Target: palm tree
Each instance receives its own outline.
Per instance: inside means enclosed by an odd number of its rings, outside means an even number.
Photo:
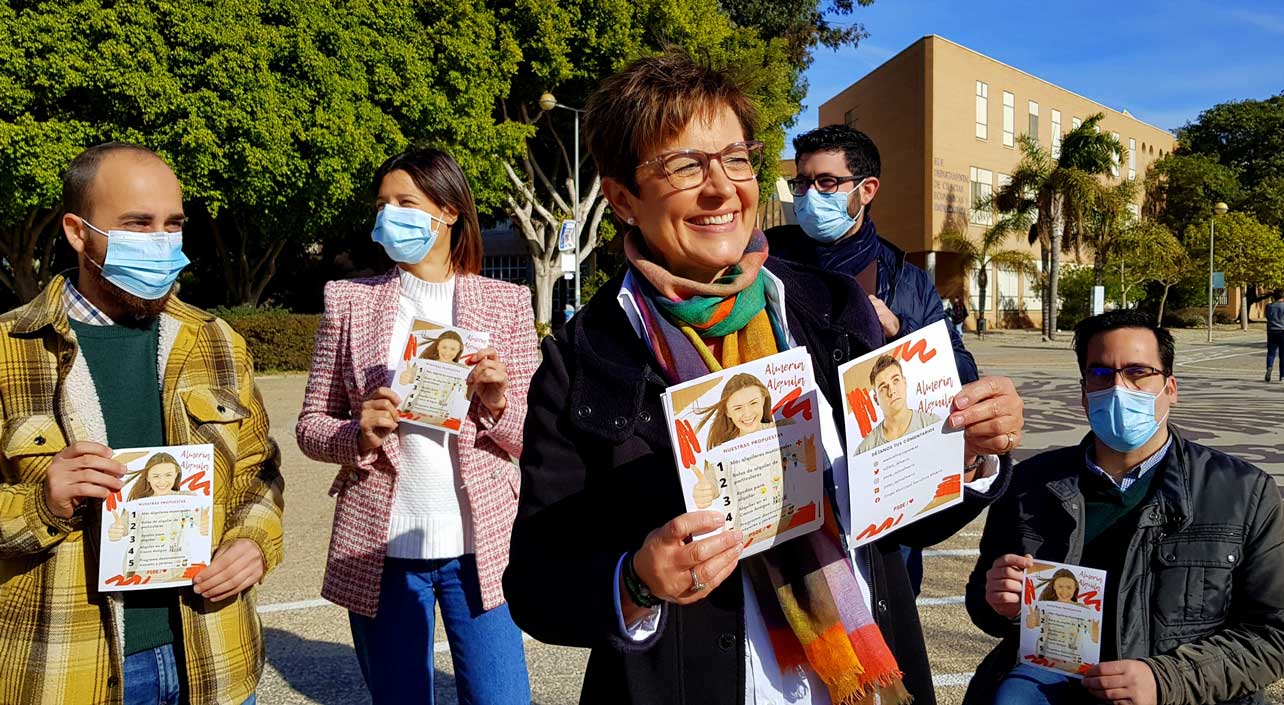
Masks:
[[[940,235],[942,244],[958,253],[964,270],[976,269],[979,303],[977,313],[977,334],[983,338],[985,330],[986,297],[988,281],[988,271],[992,265],[1009,268],[1023,274],[1033,273],[1036,269],[1029,254],[1021,250],[1000,249],[1007,237],[1016,232],[1024,232],[1030,224],[1024,216],[1009,216],[1000,218],[981,235],[979,242],[973,240],[963,233],[948,230]],[[989,203],[981,203],[978,207],[989,207]]]
[[[1112,166],[1122,162],[1124,151],[1118,139],[1100,131],[1099,124],[1105,115],[1098,113],[1089,117],[1062,138],[1060,157],[1055,159],[1028,134],[1017,138],[1023,155],[1009,182],[994,195],[994,205],[1002,214],[1019,215],[1033,223],[1029,241],[1040,243],[1048,279],[1043,302],[1043,332],[1046,339],[1055,340],[1060,260],[1064,245],[1072,241],[1076,233],[1081,232],[1100,177],[1109,173]]]
[[[1135,201],[1139,190],[1137,182],[1126,180],[1114,185],[1105,185],[1093,179],[1093,187],[1086,196],[1088,204],[1082,226],[1072,244],[1077,256],[1082,246],[1090,247],[1094,256],[1094,282],[1098,287],[1103,285],[1106,268],[1112,256],[1122,251],[1116,245],[1122,238],[1125,232],[1134,224],[1135,218],[1129,208]]]

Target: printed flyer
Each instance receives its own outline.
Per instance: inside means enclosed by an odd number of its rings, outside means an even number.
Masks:
[[[1022,662],[1080,678],[1100,661],[1100,634],[1103,616],[1101,597],[1106,581],[1106,572],[1090,568],[1042,561],[1038,561],[1025,573],[1020,623],[1020,657]]]
[[[741,530],[745,536],[744,558],[819,528],[823,522],[823,476],[826,464],[820,433],[818,394],[806,349],[796,348],[668,388],[663,401],[688,511],[717,509],[725,514],[725,530]]]
[[[214,483],[214,450],[212,444],[116,449],[113,459],[125,466],[124,487],[106,498],[102,510],[98,590],[103,591],[143,590],[190,585],[193,578],[210,562],[212,546],[211,530]]]
[[[472,392],[466,381],[472,368],[468,360],[474,353],[489,346],[489,333],[472,331],[422,319],[415,319],[408,334],[399,363],[393,374],[392,388],[402,401],[398,411],[402,422],[458,434],[470,407]]]
[[[842,387],[850,489],[851,546],[869,544],[888,531],[940,512],[962,501],[964,443],[962,430],[949,430],[945,424],[952,403],[961,386],[945,321],[940,321],[839,367]]]

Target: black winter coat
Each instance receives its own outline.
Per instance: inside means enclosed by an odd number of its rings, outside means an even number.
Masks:
[[[531,384],[522,459],[522,491],[503,587],[517,626],[542,642],[592,649],[580,702],[609,705],[743,705],[745,682],[743,591],[738,570],[700,602],[687,606],[664,605],[658,634],[640,645],[620,636],[614,596],[615,569],[622,555],[640,547],[648,533],[686,511],[659,397],[666,387],[644,342],[636,335],[616,298],[621,282],[617,277],[556,335],[543,343],[543,361]],[[790,334],[811,352],[817,382],[842,424],[837,366],[882,344],[881,333],[867,297],[854,280],[770,258],[765,266],[783,281]],[[905,676],[905,684],[919,705],[935,703],[923,636],[899,545],[926,546],[944,540],[970,521],[1004,489],[1007,469],[985,497],[966,489],[964,504],[891,534],[857,553],[870,567],[872,611]]]
[[[1145,661],[1155,674],[1159,705],[1264,704],[1263,688],[1284,675],[1284,521],[1279,492],[1272,477],[1250,464],[1182,438],[1172,428],[1173,443],[1164,459],[1148,472],[1158,472],[1150,499],[1141,505],[1138,524],[1122,574],[1113,579],[1119,658]],[[1078,483],[1091,433],[1081,445],[1043,453],[1017,465],[1009,491],[990,511],[981,543],[980,556],[967,586],[966,605],[975,625],[1002,640],[981,665],[966,694],[965,705],[989,705],[996,686],[1017,661],[1018,624],[999,615],[985,602],[985,574],[998,556],[1031,554],[1038,560],[1078,564],[1083,550],[1084,501]]]

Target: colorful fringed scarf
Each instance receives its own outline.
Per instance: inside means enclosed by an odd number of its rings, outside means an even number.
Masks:
[[[901,673],[866,604],[843,548],[833,509],[827,503],[823,528],[743,561],[761,607],[779,669],[786,674],[810,665],[827,687],[833,705],[872,705],[878,695],[883,705],[906,705],[913,701],[901,682]],[[789,347],[782,327],[767,305],[761,268],[767,257],[766,238],[755,231],[740,262],[711,285],[680,278],[649,259],[636,231],[625,235],[625,252],[633,271],[631,294],[639,301],[648,345],[671,383],[684,381],[779,352]]]

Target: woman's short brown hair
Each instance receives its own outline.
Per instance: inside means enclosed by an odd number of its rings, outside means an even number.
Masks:
[[[480,274],[483,252],[480,227],[473,196],[466,177],[453,157],[441,150],[423,147],[412,147],[384,161],[373,177],[373,188],[377,193],[386,175],[398,170],[406,172],[419,190],[439,206],[453,208],[458,214],[457,220],[451,227],[451,264],[455,273]]]
[[[602,177],[615,179],[632,189],[636,188],[635,172],[643,153],[677,137],[696,116],[709,117],[725,106],[732,110],[744,131],[746,141],[753,138],[756,125],[756,112],[750,100],[736,80],[729,74],[697,61],[684,51],[671,49],[662,54],[637,60],[622,71],[604,80],[590,97],[586,106],[585,124],[588,148]]]

